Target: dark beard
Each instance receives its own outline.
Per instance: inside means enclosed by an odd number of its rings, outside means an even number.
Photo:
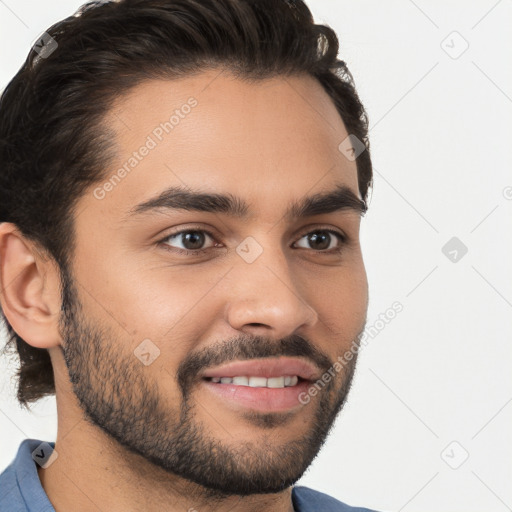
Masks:
[[[124,354],[122,341],[115,342],[110,329],[99,327],[88,322],[84,316],[71,277],[63,272],[63,301],[60,328],[64,342],[63,353],[74,392],[85,414],[86,420],[113,438],[128,451],[139,456],[170,473],[202,486],[195,495],[202,498],[221,500],[230,496],[275,493],[282,491],[293,484],[301,477],[318,453],[344,404],[351,386],[357,357],[357,351],[351,361],[346,361],[341,371],[342,383],[333,378],[319,391],[317,397],[306,407],[316,407],[310,430],[299,439],[278,445],[271,429],[288,421],[293,414],[249,411],[243,415],[244,419],[256,427],[269,430],[268,436],[256,443],[249,440],[232,449],[209,434],[206,426],[196,418],[195,411],[203,405],[192,397],[199,371],[225,361],[282,355],[307,357],[325,371],[332,366],[331,360],[301,337],[293,336],[279,341],[245,336],[189,354],[180,364],[175,378],[183,398],[179,407],[174,410],[164,409],[157,381],[149,378],[144,372],[145,368],[132,353]]]

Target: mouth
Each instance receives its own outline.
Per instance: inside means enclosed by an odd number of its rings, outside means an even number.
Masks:
[[[262,412],[289,412],[294,409],[299,410],[304,405],[300,400],[301,394],[306,392],[308,388],[319,373],[317,367],[308,362],[297,358],[287,358],[281,357],[242,361],[236,361],[204,372],[201,376],[202,384],[209,394],[224,405],[234,410],[247,409]]]
[[[204,377],[204,380],[215,383],[226,384],[232,384],[238,386],[243,386],[255,388],[265,387],[266,388],[277,389],[296,386],[300,380],[303,382],[306,380],[296,375],[291,376],[281,376],[268,378],[259,376],[245,376],[223,377]]]
[[[290,386],[292,381],[296,385],[295,378],[309,381],[319,379],[321,373],[318,367],[307,360],[296,357],[285,357],[281,356],[246,360],[239,360],[209,369],[200,375],[204,378],[215,379],[217,383],[224,381],[223,383],[230,383],[226,379],[238,379],[240,385],[244,385],[252,387],[279,387]]]

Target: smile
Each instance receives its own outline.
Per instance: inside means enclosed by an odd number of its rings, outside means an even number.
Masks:
[[[272,388],[280,388],[296,386],[300,378],[296,375],[292,376],[282,376],[267,378],[259,376],[245,376],[223,377],[213,377],[206,379],[214,383],[229,384],[240,386],[245,386],[255,388],[261,387]]]

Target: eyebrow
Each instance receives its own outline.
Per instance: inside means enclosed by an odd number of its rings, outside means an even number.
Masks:
[[[143,202],[130,209],[125,219],[144,214],[148,214],[162,210],[180,210],[202,212],[220,213],[246,221],[250,216],[250,207],[244,200],[229,193],[207,193],[188,189],[184,187],[170,187],[158,195]],[[330,213],[345,210],[352,210],[363,216],[367,210],[367,204],[361,199],[347,185],[339,184],[333,190],[320,193],[291,202],[284,216],[289,220]]]

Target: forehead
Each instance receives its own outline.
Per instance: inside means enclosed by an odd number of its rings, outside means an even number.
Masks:
[[[106,212],[122,217],[137,204],[171,186],[231,193],[244,196],[263,206],[266,198],[270,201],[288,196],[291,201],[306,194],[332,189],[335,184],[344,183],[358,195],[356,163],[347,159],[337,147],[349,135],[332,101],[319,83],[310,76],[280,76],[255,82],[247,82],[236,78],[225,70],[215,69],[177,80],[150,80],[142,83],[117,100],[106,117],[107,124],[116,132],[117,155],[100,186],[105,193],[100,206]]]

